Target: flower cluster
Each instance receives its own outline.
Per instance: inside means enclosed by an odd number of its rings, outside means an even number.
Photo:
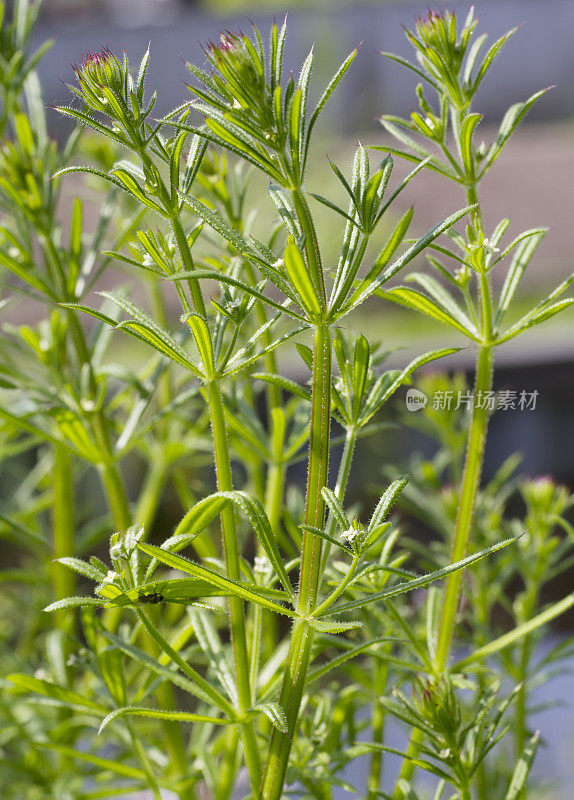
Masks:
[[[211,77],[212,87],[219,96],[219,106],[223,100],[228,110],[239,119],[249,120],[257,125],[264,131],[270,131],[273,126],[273,115],[271,110],[270,93],[266,80],[263,50],[258,51],[247,35],[226,31],[221,33],[219,43],[211,42],[203,48],[206,56],[213,69]],[[191,89],[202,99],[207,99],[200,90]]]
[[[78,80],[83,98],[92,109],[108,114],[115,98],[124,96],[125,71],[121,61],[106,47],[98,51],[87,53],[82,60],[80,65],[74,64],[73,68]]]
[[[477,23],[474,17],[474,11],[472,7],[459,35],[458,35],[455,12],[447,11],[441,14],[431,11],[426,17],[418,19],[415,26],[416,34],[406,30],[407,36],[416,49],[419,62],[438,84],[444,86],[454,104],[462,109],[469,99],[460,84],[460,75],[473,31]]]

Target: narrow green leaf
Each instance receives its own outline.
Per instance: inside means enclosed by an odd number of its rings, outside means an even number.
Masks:
[[[224,590],[225,594],[231,594],[269,609],[278,613],[293,617],[298,616],[295,612],[270,600],[261,593],[261,587],[251,586],[231,580],[215,572],[177,555],[163,551],[161,548],[143,543],[138,543],[138,547],[144,552],[170,567],[184,572],[193,576],[203,579]]]
[[[352,753],[356,756],[375,751],[385,752],[400,756],[405,760],[426,771],[437,776],[443,780],[450,781],[450,775],[444,770],[430,761],[412,755],[388,746],[376,743],[360,742],[353,746]],[[412,796],[416,799],[416,794]]]
[[[474,164],[474,152],[472,144],[472,137],[477,126],[482,119],[482,115],[477,113],[471,113],[466,116],[461,127],[459,144],[461,156],[467,175],[473,174]]]
[[[369,531],[374,529],[381,525],[392,508],[409,481],[409,476],[405,475],[392,483],[383,494],[373,513],[368,527]]]
[[[300,524],[299,527],[303,530],[309,531],[315,535],[320,537],[348,553],[350,555],[354,555],[353,550],[345,545],[343,542],[336,539],[328,534],[324,531],[313,526],[305,524]]]
[[[233,228],[227,222],[216,210],[210,208],[196,198],[190,195],[182,196],[183,202],[189,207],[214,230],[218,233],[241,254],[249,255],[252,251],[251,247],[245,239]]]
[[[197,503],[193,507],[183,518],[176,528],[172,538],[184,535],[189,536],[196,536],[208,527],[208,526],[219,514],[224,506],[228,503],[228,499],[221,495],[210,495]],[[169,549],[168,545],[170,538],[163,543],[162,548]]]
[[[202,373],[190,359],[188,355],[168,331],[157,324],[147,313],[119,293],[101,292],[102,296],[109,299],[133,318],[122,322],[113,324],[116,329],[123,329],[150,345],[167,357],[192,372],[199,377],[203,377]],[[86,311],[86,307],[80,307],[82,311]]]
[[[263,713],[270,721],[273,726],[282,733],[286,734],[288,731],[288,725],[285,712],[282,706],[275,702],[270,702],[255,706],[252,710]]]
[[[191,685],[194,689],[190,692],[204,701],[207,697],[207,703],[220,709],[229,719],[235,719],[235,713],[233,707],[222,693],[192,668],[179,652],[179,648],[187,641],[187,636],[182,640],[173,639],[173,646],[164,638],[142,610],[138,609],[137,614],[141,622],[149,634],[151,639],[155,642],[168,660],[180,670],[189,680],[186,685]],[[160,658],[160,664],[163,669],[169,670]]]
[[[70,117],[95,131],[100,134],[123,146],[129,146],[129,142],[123,136],[118,134],[88,115],[70,106],[59,106],[54,109],[64,115]],[[105,179],[116,182],[114,179],[98,170],[88,167],[78,167],[74,166],[59,170],[53,177],[58,177],[65,174],[78,171],[83,172],[91,172]],[[117,185],[122,185],[117,180]]]
[[[213,270],[202,270],[198,269],[191,272],[179,272],[175,275],[171,276],[168,280],[177,281],[188,280],[189,278],[200,279],[209,279],[238,288],[269,306],[285,314],[301,321],[306,321],[302,315],[268,297],[256,289],[229,275]]]
[[[175,140],[171,154],[170,161],[170,184],[173,191],[177,192],[180,187],[180,171],[182,151],[189,134],[187,131],[181,131]]]
[[[410,383],[410,376],[418,369],[428,363],[437,359],[459,352],[459,348],[444,348],[431,351],[418,357],[411,362],[389,382],[385,380],[385,373],[378,379],[373,388],[365,405],[361,419],[361,425],[365,425],[382,405],[394,394],[399,387],[406,383]]]
[[[295,328],[283,335],[274,339],[271,343],[262,348],[252,356],[246,357],[246,351],[250,349],[249,347],[243,348],[229,361],[225,371],[225,375],[231,376],[250,367],[260,361],[265,354],[271,352],[276,349],[284,343],[300,333],[308,329],[309,325],[302,325]]]
[[[42,748],[53,750],[65,756],[78,759],[86,762],[98,767],[101,772],[109,771],[124,777],[147,782],[147,778],[146,773],[142,770],[123,763],[120,761],[108,759],[97,756],[85,751],[80,751],[68,746],[47,742],[37,742],[35,746]]]
[[[172,721],[193,723],[198,722],[219,725],[226,725],[233,724],[230,720],[210,716],[200,715],[182,711],[167,711],[132,706],[130,707],[123,707],[110,712],[103,720],[98,731],[100,735],[108,724],[117,719],[126,716],[134,716]]]
[[[516,292],[517,288],[526,268],[542,240],[546,234],[545,230],[533,231],[529,237],[521,242],[515,252],[508,269],[498,302],[496,319],[497,323],[501,322],[509,307]]]
[[[173,684],[179,688],[209,704],[213,703],[223,710],[227,707],[227,701],[222,697],[223,703],[218,702],[216,688],[208,694],[204,687],[170,667],[161,663],[155,658],[140,649],[109,632],[104,630],[104,635],[113,645],[152,672]]]
[[[221,685],[227,694],[232,704],[237,705],[239,695],[236,681],[234,677],[232,667],[228,660],[217,630],[211,619],[204,610],[197,608],[192,608],[187,611],[192,624],[194,632],[202,650],[206,656],[210,667],[214,670]]]
[[[517,800],[521,797],[536,754],[539,743],[540,733],[537,731],[527,742],[513,772],[509,787],[506,795],[505,800]]]
[[[357,338],[355,343],[353,365],[353,413],[356,417],[359,413],[368,379],[371,361],[370,347],[366,338],[362,335]]]
[[[46,612],[53,612],[65,609],[81,607],[102,607],[102,600],[97,598],[86,596],[79,596],[75,597],[69,597],[50,604],[43,609]]]
[[[162,208],[154,201],[149,198],[130,172],[123,168],[112,170],[110,174],[116,177],[123,188],[130,194],[142,203],[161,215],[164,213]]]
[[[185,318],[185,322],[191,330],[195,340],[204,368],[207,378],[213,376],[215,372],[215,367],[211,334],[206,321],[199,315],[195,313],[190,313]]]
[[[318,298],[310,275],[304,260],[297,246],[292,241],[288,243],[284,253],[284,258],[285,266],[293,287],[297,293],[298,301],[311,319],[318,317],[321,312],[321,306]]]
[[[523,317],[516,323],[504,332],[497,338],[496,343],[500,344],[509,340],[517,336],[530,328],[535,326],[549,319],[574,304],[574,298],[563,300],[541,308],[537,311],[530,312]]]
[[[291,601],[294,601],[295,595],[281,557],[271,525],[263,506],[258,499],[242,491],[220,493],[222,497],[227,498],[236,505],[247,519],[272,566],[278,579]]]
[[[360,305],[411,261],[433,241],[452,227],[458,221],[472,210],[473,206],[459,210],[444,220],[415,242],[378,277],[373,279],[369,285],[365,287],[360,286],[356,289],[343,307],[342,312],[338,316],[344,316]]]
[[[97,567],[90,563],[74,557],[63,557],[56,560],[57,562],[72,569],[80,574],[97,582],[101,582],[106,577],[107,571],[103,572]]]
[[[535,103],[549,90],[547,88],[536,93],[523,103],[517,103],[509,108],[504,117],[501,124],[496,138],[487,151],[481,163],[482,168],[479,177],[480,178],[491,168],[499,156],[508,140],[517,128],[522,120]]]
[[[478,336],[479,332],[474,324],[468,317],[447,289],[431,276],[421,273],[416,272],[409,275],[407,281],[418,283],[427,293],[450,317],[458,322],[461,327],[467,331],[472,331],[473,335]]]
[[[99,712],[105,711],[105,707],[91,700],[87,697],[79,694],[67,688],[48,681],[39,679],[25,674],[14,673],[6,676],[8,680],[16,686],[19,691],[31,692],[37,694],[50,698],[60,704],[74,708],[87,709]]]
[[[472,87],[473,94],[475,93],[495,59],[508,40],[511,38],[518,29],[516,26],[494,42],[487,52],[478,71]]]
[[[567,611],[574,605],[574,593],[571,593],[536,616],[482,647],[476,650],[468,656],[458,661],[452,668],[457,671],[464,670],[469,665],[483,661],[498,652],[533,632],[541,626],[546,624]]]
[[[195,579],[170,579],[163,581],[156,581],[146,582],[125,592],[112,595],[106,604],[107,608],[143,606],[165,602],[189,605],[200,598],[218,596],[220,591],[208,582]]]
[[[279,388],[303,399],[309,401],[311,397],[311,393],[308,389],[293,381],[280,375],[269,373],[252,373],[251,377],[276,386]]]
[[[341,530],[345,531],[350,527],[350,523],[342,505],[334,493],[327,487],[323,487],[321,494]]]
[[[468,328],[464,326],[455,318],[441,308],[435,301],[430,299],[420,291],[401,286],[388,290],[377,290],[376,295],[408,308],[419,312],[428,317],[432,318],[457,330],[473,340],[479,342],[479,336],[474,325],[469,321],[470,324]]]
[[[341,655],[332,659],[325,664],[309,672],[307,679],[307,685],[323,677],[323,676],[336,669],[357,656],[369,651],[374,647],[379,644],[391,641],[388,637],[382,637],[384,638],[374,639],[357,646],[351,648]]]
[[[395,54],[389,52],[381,51],[381,55],[400,64],[413,72],[426,82],[428,83],[438,90],[438,86],[427,73],[420,69],[404,58]]]
[[[357,54],[357,49],[354,49],[341,65],[333,77],[324,91],[316,107],[311,115],[306,135],[302,170],[304,173],[309,150],[311,135],[315,125],[323,109],[331,96],[346,73]]]
[[[306,621],[315,630],[322,633],[336,634],[361,627],[364,624],[360,621],[351,621],[339,622],[312,617],[308,617]]]
[[[289,133],[289,137],[291,161],[294,174],[302,177],[300,160],[302,151],[302,131],[303,109],[302,103],[303,99],[302,88],[297,88],[294,92],[289,103],[287,118],[287,125]]]
[[[343,613],[411,591],[416,588],[424,587],[452,573],[465,568],[487,556],[517,541],[519,537],[515,537],[503,541],[441,569],[421,576],[413,580],[398,583],[390,588],[344,604],[328,611],[327,615]]]

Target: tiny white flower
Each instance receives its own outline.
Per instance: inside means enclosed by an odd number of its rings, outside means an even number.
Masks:
[[[116,572],[112,570],[109,570],[105,578],[103,579],[102,584],[113,584],[115,580],[116,580],[118,576]]]
[[[142,264],[145,266],[151,266],[155,263],[149,253],[146,252],[143,257]]]
[[[491,253],[496,253],[500,252],[500,248],[495,247],[490,241],[489,239],[485,238],[482,245],[485,250]]]
[[[111,558],[115,560],[120,558],[122,554],[122,547],[120,543],[115,543],[110,549],[110,554]]]
[[[351,526],[345,531],[341,532],[341,538],[346,540],[350,542],[354,541],[358,534],[358,532],[355,528]]]

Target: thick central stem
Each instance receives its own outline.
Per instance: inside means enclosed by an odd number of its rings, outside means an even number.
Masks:
[[[480,407],[479,399],[486,397],[492,386],[492,347],[482,345],[479,350],[474,388],[474,401],[468,442],[466,459],[452,546],[451,563],[462,560],[467,555],[468,545],[475,503],[481,476],[488,421],[488,411],[485,402],[484,407]],[[458,607],[463,573],[461,569],[449,575],[447,583],[437,645],[436,664],[437,672],[442,672],[447,666]]]
[[[321,492],[327,481],[329,454],[331,387],[331,333],[328,325],[319,325],[315,332],[309,461],[305,517],[306,524],[320,528],[324,526],[325,507]],[[313,630],[304,619],[299,619],[294,624],[279,702],[287,717],[287,733],[273,731],[259,797],[263,800],[278,800],[281,796],[293,738],[295,732],[309,664],[313,639]],[[302,615],[308,615],[316,606],[321,570],[321,538],[305,530],[302,547],[300,581],[297,610]]]
[[[478,276],[481,317],[481,335],[482,343],[479,347],[476,366],[471,423],[467,443],[467,451],[452,545],[451,564],[466,557],[476,499],[481,479],[489,415],[486,399],[492,388],[493,360],[493,347],[492,343],[493,327],[491,292],[489,278],[483,263],[481,271]],[[439,631],[435,667],[440,674],[447,667],[460,597],[463,571],[459,570],[448,576]],[[473,206],[472,219],[477,234],[485,236],[476,182],[472,182],[467,189],[467,202]]]

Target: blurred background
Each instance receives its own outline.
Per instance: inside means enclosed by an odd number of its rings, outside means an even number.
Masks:
[[[158,86],[158,116],[187,99],[185,59],[203,66],[202,44],[218,37],[222,30],[248,30],[253,19],[265,32],[273,19],[290,14],[285,66],[297,70],[314,42],[317,57],[312,91],[318,92],[349,51],[361,43],[359,55],[327,110],[308,181],[310,188],[332,198],[339,192],[323,152],[348,171],[358,138],[365,145],[384,145],[386,140],[377,118],[384,113],[408,115],[415,105],[415,82],[407,71],[379,54],[388,50],[410,58],[410,49],[401,28],[413,26],[416,15],[426,13],[428,4],[401,0],[294,0],[288,3],[270,0],[45,0],[36,43],[52,37],[56,43],[41,62],[39,70],[47,105],[67,103],[71,97],[65,84],[73,81],[72,65],[88,51],[107,46],[137,62],[151,41],[150,84]],[[526,308],[574,270],[574,7],[572,0],[481,0],[475,3],[481,30],[495,39],[512,27],[520,26],[486,81],[476,108],[485,115],[478,132],[488,143],[507,108],[542,88],[553,86],[513,139],[481,189],[487,227],[491,230],[502,217],[512,217],[510,237],[530,227],[548,226],[550,230],[527,274],[521,291]],[[574,488],[574,316],[570,311],[497,350],[495,388],[538,393],[535,410],[501,412],[493,418],[486,460],[486,475],[491,475],[509,453],[522,452],[521,472],[534,476],[547,474]],[[390,358],[399,364],[435,346],[461,343],[456,336],[405,311],[383,306],[378,301],[350,324],[398,350]],[[403,430],[363,443],[350,500],[361,499],[382,480],[381,466],[388,456],[396,459],[417,449],[428,455],[430,446],[420,434]],[[420,174],[401,195],[395,211],[398,215],[414,204],[416,229],[422,232],[465,203],[463,197],[428,174]],[[554,710],[553,725],[543,722],[548,745],[537,760],[537,770],[547,777],[557,777],[569,799],[574,781],[571,739],[574,723],[568,710]],[[331,214],[318,209],[327,258],[336,256],[340,231]],[[264,185],[255,184],[252,202],[258,213],[258,225],[265,226],[272,216]],[[541,702],[550,697],[569,698],[574,692],[573,678],[564,676],[545,687]],[[443,367],[466,372],[472,368],[475,354],[465,349]],[[53,135],[61,135],[65,122],[55,111],[52,116]],[[470,3],[452,1],[449,6],[466,16]],[[572,573],[565,577],[569,587],[557,587],[557,597],[571,589]],[[394,413],[405,418],[404,392]],[[297,379],[297,365],[286,362],[285,367]],[[71,181],[66,189],[70,196],[78,189]],[[396,173],[406,174],[405,166],[397,164]]]

